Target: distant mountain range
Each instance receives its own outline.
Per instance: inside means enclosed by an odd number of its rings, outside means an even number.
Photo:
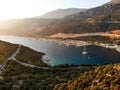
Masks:
[[[49,35],[59,33],[82,33],[101,32],[105,32],[115,30],[120,30],[120,3],[118,1],[120,0],[113,0],[113,1],[98,7],[87,10],[84,11],[73,15],[69,15],[65,17],[65,18],[60,21],[56,23],[51,26],[47,26],[41,33],[40,31],[40,34]]]
[[[36,32],[36,33],[39,32],[45,27],[49,24],[51,23],[51,24],[58,21],[57,19],[50,19],[36,18],[27,18],[23,19],[18,19],[5,21],[1,21],[0,24],[0,34],[11,35],[23,35],[24,36],[31,35],[31,33]]]
[[[17,19],[13,20],[3,21],[0,22],[0,34],[4,34],[17,35],[27,35],[25,36],[30,35],[28,36],[33,35],[34,35],[35,37],[36,33],[42,32],[41,31],[48,26],[50,26],[54,24],[59,21],[59,19],[63,18],[65,16],[77,13],[82,11],[86,9],[68,8],[70,9],[60,9],[49,12],[41,16],[32,18]]]
[[[45,15],[43,15],[38,18],[46,18],[59,19],[63,18],[68,15],[75,14],[85,10],[87,9],[83,9],[73,8],[69,8],[67,9],[60,9],[52,11],[49,12],[44,14]]]
[[[78,9],[74,8],[66,9],[61,9],[49,12],[39,17],[29,18],[22,19],[18,20],[12,20],[8,21],[0,22],[0,34],[20,35],[35,36],[43,36],[55,34],[60,33],[85,33],[102,32],[106,32],[114,30],[120,30],[120,0],[112,0],[112,1],[105,4],[101,6],[90,9],[84,10],[86,9]]]

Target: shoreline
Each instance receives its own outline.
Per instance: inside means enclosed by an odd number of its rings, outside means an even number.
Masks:
[[[39,40],[37,41],[41,40],[45,40],[43,41],[51,43],[53,44],[56,43],[60,45],[63,45],[67,47],[72,45],[73,46],[77,48],[78,46],[78,48],[81,47],[92,45],[94,45],[106,48],[106,49],[109,48],[112,50],[112,49],[118,52],[119,54],[120,52],[120,45],[105,43],[107,44],[96,42],[91,42],[76,40],[69,40],[57,39],[53,39],[41,38],[27,37],[25,38],[28,38],[30,40]],[[46,54],[42,56],[42,61],[49,66],[52,66],[54,65],[51,65],[50,59],[47,57],[46,58]],[[12,36],[15,37],[20,37],[18,36]],[[3,36],[8,36],[6,35],[5,35]],[[9,36],[11,36],[10,34]]]
[[[115,46],[117,45],[111,46],[107,44],[108,45],[101,43],[101,44],[97,45],[99,44],[93,44],[95,45],[107,48],[113,49],[120,53],[120,45]]]
[[[49,42],[56,43],[57,43],[61,45],[61,44],[67,46],[71,46],[72,45],[76,47],[84,46],[93,45],[94,45],[107,48],[113,49],[120,53],[120,45],[113,44],[105,43],[107,44],[102,43],[88,42],[76,40],[65,40],[51,39],[45,39],[49,41]]]
[[[85,46],[91,45],[95,45],[107,48],[114,49],[118,52],[120,53],[120,45],[113,44],[115,45],[107,43],[106,44],[102,43],[90,42],[83,41],[77,40],[70,40],[56,39],[52,38],[38,37],[25,36],[19,35],[0,35],[1,36],[11,36],[20,37],[24,37],[34,39],[40,40],[41,39],[54,43],[57,43],[61,45],[62,44],[66,46],[71,46],[72,45],[76,47]]]

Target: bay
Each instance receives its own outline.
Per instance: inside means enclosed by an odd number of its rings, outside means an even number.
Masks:
[[[82,55],[83,49],[84,51],[84,46],[77,47],[75,46],[66,46],[62,44],[54,43],[42,38],[38,39],[27,37],[10,36],[0,36],[0,40],[6,41],[12,43],[17,44],[21,44],[25,46],[29,47],[37,51],[45,53],[47,55],[45,55],[43,60],[48,61],[49,61],[48,63],[52,65],[67,64],[77,64],[75,65],[82,64],[98,64],[115,63],[120,63],[120,53],[113,49],[106,48],[94,45],[90,45],[86,46],[86,50],[88,53],[84,55],[83,53]]]

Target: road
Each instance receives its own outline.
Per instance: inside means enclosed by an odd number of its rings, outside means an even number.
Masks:
[[[18,54],[21,47],[21,45],[19,45],[18,49],[7,59],[10,60],[16,60],[15,56]]]
[[[4,69],[6,65],[9,60],[14,60],[21,65],[33,68],[46,69],[52,69],[48,67],[41,67],[30,64],[22,62],[16,59],[15,56],[19,53],[21,46],[20,44],[19,46],[15,52],[8,58],[7,59],[1,66],[0,64],[0,75]]]
[[[22,62],[16,59],[15,56],[19,53],[21,46],[20,44],[19,46],[15,52],[1,65],[0,66],[0,75],[2,73],[6,65],[9,60],[14,60],[21,65],[28,67],[35,68],[48,70],[49,68],[49,70],[53,68],[51,67],[42,67],[30,64]],[[60,68],[56,68],[61,70],[66,69],[79,69],[84,68],[86,67],[77,66],[79,67],[74,67]]]
[[[42,67],[30,64],[22,62],[18,60],[15,61],[21,65],[28,67],[34,68],[45,69],[50,69],[52,68],[46,67]]]
[[[19,45],[19,46],[15,52],[8,58],[7,57],[7,61],[6,59],[5,61],[0,67],[0,74],[1,74],[5,67],[9,59],[10,60],[16,60],[15,57],[17,54],[17,52],[18,54],[21,47],[21,45]]]

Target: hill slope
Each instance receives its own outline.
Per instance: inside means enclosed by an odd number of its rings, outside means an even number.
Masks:
[[[37,31],[38,33],[40,31],[49,24],[57,21],[57,19],[49,19],[35,18],[26,18],[24,19],[19,19],[4,21],[0,21],[0,34],[4,34],[9,35],[7,34],[14,35],[22,35],[26,36],[27,35],[31,35],[31,33],[33,33]]]
[[[120,70],[120,64],[115,64],[113,65],[106,65],[98,66],[95,70],[91,70],[91,71],[80,74],[78,77],[72,80],[68,80],[68,82],[57,84],[55,85],[53,90],[120,90],[120,72],[119,74]]]
[[[39,17],[42,18],[53,18],[60,19],[68,15],[69,15],[73,14],[78,13],[85,10],[85,9],[71,8],[67,9],[60,9],[49,12]]]
[[[57,23],[55,22],[59,21],[59,19],[64,17],[64,16],[77,13],[82,11],[85,9],[80,9],[72,8],[70,9],[63,9],[57,10],[50,12],[49,12],[44,15],[40,17],[29,18],[19,19],[4,21],[0,21],[0,34],[4,34],[17,35],[32,36],[36,36],[36,33],[41,32],[45,27],[53,25],[53,23]]]
[[[113,3],[105,4],[105,5],[94,8],[81,12],[77,14],[67,16],[63,19],[57,23],[56,23],[51,26],[46,27],[41,33],[40,31],[40,34],[49,35],[59,33],[80,33],[97,32],[104,32],[114,30],[119,30],[120,28],[120,3],[115,3],[111,2]]]

